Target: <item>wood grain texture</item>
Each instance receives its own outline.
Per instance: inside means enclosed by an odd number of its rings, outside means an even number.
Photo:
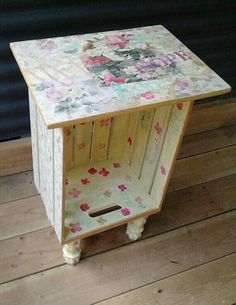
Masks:
[[[97,302],[153,282],[165,277],[187,270],[236,251],[236,212],[231,212],[185,227],[180,228],[178,231],[173,231],[138,242],[132,244],[126,247],[121,247],[105,253],[82,260],[78,267],[63,266],[20,279],[0,286],[0,304],[3,305],[26,305],[35,304],[39,305],[47,303],[60,304],[64,304],[68,302],[85,305]],[[106,289],[103,289],[105,284]]]
[[[32,157],[31,142],[31,138],[24,138],[22,139],[0,143],[0,177],[13,174],[19,172],[30,170],[32,169]]]
[[[54,251],[58,246],[58,242],[55,234],[52,234],[52,230],[46,220],[44,209],[39,196],[29,199],[29,203],[19,202],[15,202],[15,206],[8,209],[8,203],[5,207],[5,211],[1,212],[1,208],[5,205],[0,206],[0,213],[5,217],[4,228],[0,227],[2,234],[2,238],[13,237],[0,244],[0,249],[15,249],[11,255],[6,252],[1,257],[5,265],[1,267],[0,282],[4,282],[33,273],[55,267],[64,263],[60,249],[56,252]],[[178,191],[167,194],[162,211],[149,217],[146,224],[141,239],[145,239],[149,237],[169,231],[185,225],[205,219],[231,210],[236,209],[235,194],[236,175],[233,175],[215,180],[183,190]],[[87,257],[129,244],[130,240],[126,237],[124,225],[116,228],[82,240],[81,245],[83,252],[83,257]],[[17,223],[12,220],[11,212],[16,206],[20,209],[21,203],[27,207],[18,212],[20,217],[16,219]],[[32,246],[26,260],[21,261],[21,253],[25,252],[24,244],[25,239]],[[37,218],[36,227],[30,217],[29,210],[34,210],[34,215],[43,215]],[[43,252],[43,259],[42,256],[42,245],[43,241],[48,246],[47,251]],[[46,228],[35,235],[34,231],[40,228]],[[55,259],[51,260],[52,251]],[[16,261],[20,267],[15,268]],[[8,223],[10,228],[6,228],[6,223]],[[21,234],[21,239],[17,236]],[[16,226],[16,231],[13,230]]]
[[[191,305],[212,305],[235,304],[236,270],[235,271],[236,259],[236,253],[195,268],[186,272],[178,274],[169,278],[161,280],[151,284],[113,298],[106,301],[97,303],[97,305],[122,305],[145,304],[154,305],[161,304],[172,305],[174,300],[174,304],[178,305],[191,303]]]
[[[221,177],[228,175],[235,174],[236,172],[236,146],[235,145],[228,147],[209,152],[179,160],[176,163],[169,187],[169,191],[175,190],[188,187],[192,185],[204,182]]]

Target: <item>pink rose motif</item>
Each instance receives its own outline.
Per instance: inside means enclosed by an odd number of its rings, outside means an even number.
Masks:
[[[78,198],[81,193],[81,191],[80,191],[75,188],[73,189],[68,193],[74,197],[72,198]]]
[[[121,209],[121,212],[123,216],[127,216],[131,214],[130,210],[128,208],[125,208]]]
[[[82,203],[80,206],[81,211],[85,212],[90,209],[89,208],[89,207],[88,203],[84,202],[86,203]]]
[[[111,34],[113,35],[108,35],[105,37],[106,41],[107,44],[111,46],[118,46],[120,48],[125,48],[125,46],[129,43],[129,39],[126,37],[119,34]]]
[[[121,84],[125,83],[126,80],[123,78],[113,76],[110,72],[106,74],[104,78],[104,81],[107,86],[108,86],[112,83],[110,82],[115,82],[119,84]]]
[[[104,127],[109,126],[110,121],[109,117],[108,119],[102,119],[100,122],[100,127]]]
[[[176,105],[177,109],[182,110],[183,108],[183,103],[177,103]]]
[[[128,143],[131,147],[132,143],[132,138],[130,137],[128,137]]]
[[[89,178],[83,178],[85,179],[81,179],[81,183],[84,185],[86,185],[91,182],[87,179]]]
[[[113,162],[113,167],[116,168],[120,168],[121,166],[119,162],[115,162],[114,164]]]
[[[86,144],[85,143],[82,143],[78,144],[78,149],[80,150],[84,148],[85,148]]]
[[[66,177],[64,184],[67,185],[69,184],[68,179]]]
[[[104,169],[106,168],[102,168],[99,172],[99,174],[103,176],[107,176],[110,172],[111,171]]]
[[[148,100],[151,100],[155,98],[155,95],[153,93],[149,92],[143,92],[142,94],[141,92],[141,97],[142,97]]]
[[[160,171],[161,169],[161,174],[164,175],[166,175],[166,170],[164,166],[161,166]]]
[[[157,122],[155,126],[154,125],[154,129],[155,129],[157,134],[160,135],[162,130],[162,129],[159,123]]]
[[[74,233],[78,232],[82,230],[82,225],[81,227],[80,223],[74,223],[76,224],[70,223],[70,226],[69,224],[71,232]]]
[[[57,89],[53,86],[49,87],[48,89],[46,89],[45,93],[46,91],[46,95],[48,98],[55,99],[57,100],[62,98],[62,93]]]
[[[95,168],[91,168],[87,171],[91,174],[92,174],[92,175],[97,173],[97,170]]]
[[[188,88],[189,86],[189,85],[186,81],[182,81],[177,79],[175,82],[175,84],[179,89],[184,90]]]
[[[102,194],[105,196],[110,198],[112,194],[112,192],[107,190]]]
[[[123,192],[124,191],[128,188],[123,184],[119,185],[118,186],[119,190]]]
[[[106,57],[102,56],[95,56],[93,57],[85,55],[82,55],[81,58],[82,62],[86,64],[86,65],[91,67],[104,64],[110,61],[110,59]]]
[[[140,197],[136,197],[135,200],[137,203],[142,203],[142,198]]]

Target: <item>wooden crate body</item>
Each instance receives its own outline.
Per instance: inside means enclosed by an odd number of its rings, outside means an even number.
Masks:
[[[151,26],[126,30],[11,43],[11,48],[28,86],[29,92],[33,156],[34,180],[45,206],[48,217],[55,229],[59,241],[64,244],[64,256],[72,263],[77,263],[80,255],[71,242],[128,222],[128,235],[133,239],[137,239],[141,234],[146,217],[160,210],[183,134],[191,111],[194,100],[226,93],[230,91],[230,86],[225,82],[167,30],[162,26]]]

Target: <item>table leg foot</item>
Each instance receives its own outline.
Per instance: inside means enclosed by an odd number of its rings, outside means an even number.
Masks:
[[[136,220],[130,222],[127,226],[126,233],[128,236],[130,240],[136,240],[141,237],[141,235],[144,229],[144,225],[146,222],[147,217],[143,217]]]
[[[63,255],[65,259],[65,262],[70,265],[74,265],[78,264],[81,256],[80,241],[76,241],[64,245],[63,250]]]

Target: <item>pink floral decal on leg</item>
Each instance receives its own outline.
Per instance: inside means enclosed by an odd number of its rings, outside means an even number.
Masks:
[[[68,193],[74,197],[72,198],[78,198],[81,193],[82,192],[77,189],[75,188],[73,189]]]
[[[160,135],[162,131],[162,129],[159,123],[157,122],[155,126],[154,127],[155,130],[158,135]]]
[[[160,171],[161,169],[161,174],[164,175],[166,175],[166,170],[164,166],[161,166]]]
[[[128,208],[125,208],[121,209],[121,212],[123,216],[127,216],[131,214],[130,210]]]
[[[132,138],[130,137],[128,137],[128,143],[131,147],[132,143]]]
[[[91,174],[92,174],[92,175],[97,173],[97,170],[95,168],[91,168],[87,171]]]
[[[142,94],[141,92],[141,97],[142,97],[148,100],[151,100],[155,98],[155,95],[153,93],[149,92],[143,92]]]
[[[127,188],[128,187],[123,184],[119,185],[118,184],[118,189],[123,192],[124,191],[127,189]]]
[[[183,103],[177,103],[176,106],[178,110],[182,110],[183,108]]]
[[[80,206],[81,211],[85,212],[90,209],[89,208],[89,207],[88,203],[84,202],[86,203],[82,203]]]
[[[78,232],[82,230],[82,225],[81,227],[80,223],[74,223],[76,224],[70,223],[70,226],[69,224],[71,232],[74,233]]]
[[[107,176],[110,172],[111,171],[104,169],[106,168],[102,168],[99,172],[99,174],[103,176]]]
[[[84,185],[86,185],[91,182],[87,179],[89,178],[83,178],[82,180],[81,178],[81,183]]]
[[[113,167],[116,168],[120,168],[121,166],[119,162],[115,162],[117,163],[113,163]]]

